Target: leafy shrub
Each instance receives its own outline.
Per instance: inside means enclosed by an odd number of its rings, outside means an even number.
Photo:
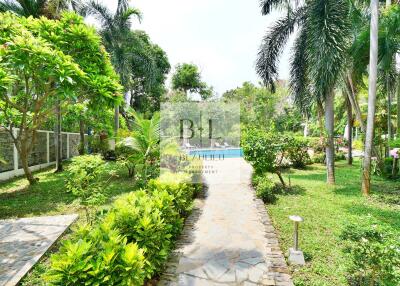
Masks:
[[[242,146],[245,158],[253,167],[257,174],[262,174],[266,172],[276,173],[284,187],[285,183],[281,174],[282,170],[285,166],[285,158],[287,143],[286,145],[285,137],[270,133],[266,133],[260,130],[252,129],[244,133],[242,139]]]
[[[110,148],[109,144],[108,139],[101,139],[100,136],[89,136],[88,142],[91,153],[98,154],[102,154],[100,155],[105,156]]]
[[[308,152],[308,145],[309,143],[307,139],[299,137],[296,137],[286,136],[286,142],[287,146],[286,148],[287,152],[287,156],[293,167],[301,169],[306,167],[307,164],[310,164],[311,160],[309,155]]]
[[[360,226],[351,224],[345,228],[341,236],[342,239],[346,240],[346,246],[344,250],[351,258],[352,264],[348,267],[349,275],[348,280],[350,285],[359,286],[375,285],[390,286],[400,285],[400,240],[398,234],[393,233],[388,229],[375,225]]]
[[[173,211],[172,198],[168,195],[162,199],[160,194],[149,195],[144,191],[139,191],[123,196],[114,203],[113,208],[107,215],[104,222],[127,236],[128,242],[137,243],[140,248],[144,250],[147,266],[145,270],[147,278],[150,278],[155,271],[160,268],[168,256],[172,244],[171,240],[174,230],[176,230],[176,225],[169,225],[163,218],[167,213],[163,213],[162,209],[167,210],[169,215],[178,220],[175,224],[183,225],[177,212]],[[161,209],[159,204],[156,200],[166,204]]]
[[[274,182],[267,177],[262,177],[263,179],[259,181],[256,187],[255,186],[257,198],[258,197],[263,200],[264,203],[273,203],[275,202],[277,198],[275,194],[276,186]]]
[[[346,156],[344,152],[342,151],[339,151],[335,152],[335,161],[337,161],[346,160]]]
[[[84,155],[82,156],[78,156],[73,158],[71,163],[68,167],[67,172],[67,179],[66,186],[67,190],[80,199],[80,203],[85,206],[85,210],[89,222],[89,213],[87,207],[101,204],[105,202],[104,189],[106,187],[99,184],[99,178],[102,172],[104,171],[105,163],[100,155]]]
[[[138,245],[133,243],[127,243],[127,239],[116,230],[111,228],[106,224],[102,223],[96,228],[83,227],[75,233],[73,238],[65,241],[60,249],[59,253],[51,255],[51,268],[46,277],[51,285],[69,286],[82,285],[142,285],[144,281],[144,271],[145,261],[142,249],[139,249]]]
[[[393,148],[400,148],[400,138],[395,138],[397,139],[392,139],[390,142],[390,147]]]
[[[325,163],[326,157],[325,153],[315,153],[312,158],[312,161],[315,163],[321,163],[321,164]]]
[[[166,174],[159,178],[150,181],[148,189],[134,192],[122,196],[114,202],[111,208],[102,217],[99,226],[91,227],[81,227],[72,237],[64,243],[60,253],[52,257],[49,279],[54,285],[143,285],[143,281],[150,278],[161,270],[173,245],[175,239],[181,231],[183,226],[183,215],[187,214],[190,209],[194,195],[198,187],[193,186],[190,182],[190,175],[184,174]],[[82,243],[82,250],[76,251]],[[126,256],[131,257],[126,263]]]
[[[353,148],[356,150],[362,150],[364,149],[364,145],[362,140],[358,139],[359,140],[354,140],[353,143]]]
[[[190,211],[192,207],[192,202],[195,195],[197,191],[196,187],[191,183],[191,176],[185,173],[171,173],[167,172],[162,174],[159,178],[149,181],[148,185],[149,191],[166,191],[173,196],[173,200],[174,206],[182,216],[186,216]]]
[[[309,139],[310,143],[310,147],[314,150],[315,153],[320,153],[325,152],[325,143],[323,138],[318,137],[314,137]]]

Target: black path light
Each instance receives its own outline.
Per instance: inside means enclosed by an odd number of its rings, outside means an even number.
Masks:
[[[299,243],[298,237],[299,223],[304,221],[305,220],[301,217],[297,215],[292,215],[288,218],[294,222],[294,247],[289,249],[289,261],[291,264],[300,265],[305,265],[304,255],[302,251],[300,250],[298,245]]]

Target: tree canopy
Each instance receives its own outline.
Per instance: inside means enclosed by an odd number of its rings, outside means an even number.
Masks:
[[[99,38],[93,29],[85,25],[82,18],[73,13],[64,13],[60,20],[51,20],[44,18],[20,17],[8,12],[0,14],[0,125],[6,127],[12,138],[20,155],[25,172],[30,182],[35,182],[27,165],[27,159],[34,145],[36,138],[36,130],[42,126],[53,112],[57,101],[64,103],[68,101],[72,102],[83,94],[88,95],[89,100],[103,104],[111,104],[122,101],[121,88],[118,82],[118,78],[113,69]],[[68,43],[76,43],[79,48],[68,47]],[[15,130],[15,126],[20,129],[17,134]]]

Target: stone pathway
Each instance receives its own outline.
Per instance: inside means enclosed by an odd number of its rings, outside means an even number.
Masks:
[[[62,215],[58,216],[39,217],[5,220],[0,220],[0,286],[15,286],[20,280],[33,266],[68,227],[77,219],[78,215]]]
[[[203,198],[196,200],[195,208],[191,216],[187,219],[182,237],[178,243],[177,248],[171,256],[166,269],[160,280],[159,285],[275,285],[287,286],[293,285],[282,253],[272,225],[263,203],[255,197],[254,190],[250,187],[251,167],[241,158],[212,162],[211,169],[216,170],[214,174],[205,175],[205,180],[208,187]]]

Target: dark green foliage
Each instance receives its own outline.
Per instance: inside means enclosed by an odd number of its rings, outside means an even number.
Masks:
[[[100,155],[105,156],[109,150],[110,149],[109,146],[108,140],[107,138],[103,139],[100,138],[100,136],[89,136],[88,142],[89,148],[91,153],[98,154],[102,154]]]
[[[308,151],[308,147],[309,143],[308,140],[302,137],[293,137],[287,136],[286,138],[287,146],[288,144],[287,151],[287,156],[293,167],[301,169],[307,167],[305,166],[311,163],[310,155],[309,157]]]
[[[348,269],[349,273],[348,280],[349,284],[353,286],[366,286],[373,285],[392,286],[399,285],[400,281],[400,240],[398,236],[389,229],[375,224],[359,225],[352,224],[347,226],[342,233],[341,238],[346,241],[346,246],[344,251],[351,257],[351,264]]]
[[[254,189],[255,187],[257,197],[258,197],[265,203],[273,203],[275,202],[277,198],[275,194],[275,191],[276,185],[269,177],[264,175],[260,176],[255,175],[252,177],[253,185]]]
[[[326,159],[326,156],[324,152],[322,154],[322,152],[320,153],[315,153],[313,156],[312,161],[315,163],[319,163],[324,164]]]
[[[335,161],[346,160],[346,156],[344,152],[342,151],[338,151],[336,152],[335,153]]]
[[[106,186],[101,186],[100,175],[104,172],[105,164],[100,155],[85,155],[83,156],[79,156],[72,159],[72,163],[68,166],[67,173],[67,179],[66,186],[67,190],[80,199],[80,203],[85,206],[88,223],[90,219],[87,207],[89,206],[93,207],[104,203],[106,198],[104,194]]]
[[[176,69],[174,74],[172,78],[172,85],[173,89],[177,90],[181,90],[185,92],[198,92],[204,87],[204,83],[201,80],[201,75],[198,67],[193,64],[184,63],[182,64],[178,64],[175,69]]]

